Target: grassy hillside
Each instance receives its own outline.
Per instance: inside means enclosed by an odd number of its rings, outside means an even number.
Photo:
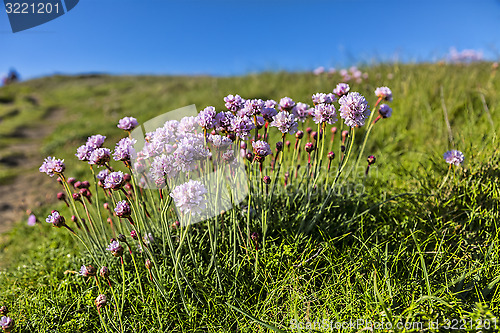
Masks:
[[[297,238],[283,226],[273,234],[269,249],[260,252],[255,264],[260,273],[243,272],[238,278],[239,311],[227,306],[225,296],[213,290],[208,278],[197,285],[207,302],[202,306],[194,306],[190,316],[183,313],[176,297],[150,307],[138,298],[127,305],[125,321],[129,332],[164,331],[179,332],[230,331],[255,332],[268,330],[257,319],[286,331],[293,321],[305,323],[326,319],[337,322],[361,319],[373,322],[385,321],[414,323],[431,321],[446,325],[446,320],[467,320],[466,328],[476,331],[478,320],[493,322],[499,314],[497,289],[500,280],[498,228],[500,188],[498,184],[500,153],[497,136],[500,122],[500,77],[489,62],[469,65],[382,65],[363,69],[369,77],[361,83],[349,83],[352,91],[358,91],[372,101],[375,87],[389,86],[393,93],[393,117],[378,122],[364,151],[377,157],[376,165],[366,183],[366,193],[361,197],[345,197],[346,213],[354,206],[367,213],[347,221],[342,216],[325,216],[313,234]],[[246,98],[279,99],[285,96],[310,104],[313,92],[330,92],[341,81],[340,76],[282,72],[257,74],[239,77],[91,76],[41,78],[0,88],[0,184],[10,182],[28,173],[36,173],[45,155],[64,157],[69,175],[82,179],[89,176],[88,167],[74,156],[76,149],[88,136],[99,133],[108,137],[106,145],[110,149],[124,134],[115,125],[122,116],[135,116],[140,123],[171,110],[193,104],[200,110],[209,105],[224,110],[223,96],[236,93]],[[7,303],[20,332],[75,332],[104,331],[93,303],[93,283],[73,274],[87,260],[85,252],[69,235],[45,223],[30,228],[23,222],[1,238],[0,306]],[[460,149],[466,157],[464,165],[444,184],[448,168],[442,156],[448,149]],[[31,207],[41,221],[54,209],[70,215],[64,204],[56,201],[54,195],[43,200],[41,206]],[[29,139],[29,132],[41,127],[50,129],[34,133],[44,138],[36,147],[37,151],[21,156],[15,147]],[[55,180],[41,177],[37,182],[39,192],[51,188]],[[22,165],[23,158],[40,161],[37,165]],[[19,161],[13,165],[2,161]]]

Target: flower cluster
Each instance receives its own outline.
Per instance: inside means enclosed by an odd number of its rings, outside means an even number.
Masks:
[[[46,222],[49,223],[50,223],[55,227],[61,227],[65,225],[65,220],[63,216],[61,216],[59,212],[55,210],[53,210],[51,214],[46,218]]]
[[[327,70],[322,65],[313,70],[313,75],[320,75],[326,73],[329,75],[332,75],[338,73],[341,77],[343,81],[347,82],[354,79],[356,83],[362,83],[363,79],[368,79],[368,74],[364,73],[355,66],[353,66],[348,69],[342,69],[338,71],[332,67]]]
[[[450,150],[445,153],[443,157],[448,164],[458,166],[463,163],[464,159],[464,155],[461,151],[455,150]]]
[[[64,172],[65,168],[64,160],[58,159],[57,158],[48,156],[50,157],[45,158],[45,160],[39,169],[39,171],[45,173],[51,177],[52,177],[56,174],[61,174]]]
[[[339,109],[341,118],[343,118],[347,126],[352,127],[359,127],[364,125],[366,120],[369,116],[371,112],[369,108],[366,99],[362,95],[357,92],[352,92],[343,96],[339,99],[340,109]]]
[[[101,165],[96,161],[102,156],[107,154],[108,162],[109,160],[110,151],[108,150],[102,151],[91,156],[96,149],[100,149],[104,143],[106,137],[98,134],[88,137],[86,144],[79,147],[75,156],[77,156],[79,160],[83,161],[87,161],[91,164],[96,164]],[[92,160],[94,162],[89,162]]]
[[[125,117],[119,120],[119,124],[116,126],[119,128],[126,131],[131,131],[138,126],[138,123],[136,119],[132,117]]]
[[[376,96],[381,99],[387,101],[392,101],[392,92],[389,88],[384,86],[385,87],[380,87],[376,88],[375,93]]]
[[[206,204],[206,200],[205,196],[207,193],[205,186],[199,181],[190,180],[183,184],[179,185],[175,187],[170,195],[174,200],[176,206],[181,213],[200,214],[205,210]]]

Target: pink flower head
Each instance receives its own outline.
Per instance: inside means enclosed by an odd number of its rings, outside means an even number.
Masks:
[[[270,146],[267,142],[259,140],[257,141],[252,142],[253,152],[254,150],[255,155],[262,157],[264,157],[270,155],[272,152]]]
[[[451,165],[453,165],[457,166],[463,163],[464,159],[464,155],[461,151],[455,150],[450,150],[445,153],[444,156],[445,161]]]
[[[389,101],[393,101],[392,92],[388,87],[383,86],[385,87],[380,87],[376,88],[375,93],[375,94],[378,98],[382,98],[384,100]]]
[[[126,131],[130,131],[134,129],[134,128],[138,126],[138,123],[136,119],[132,117],[125,117],[121,119],[120,119],[118,124],[117,127],[121,129]]]
[[[50,157],[45,158],[44,162],[43,163],[39,169],[40,172],[43,172],[52,177],[56,174],[60,174],[64,172],[65,168],[64,160],[58,159],[57,158],[48,156]]]
[[[371,112],[369,108],[366,99],[362,95],[357,92],[353,92],[343,96],[339,100],[340,107],[339,109],[341,118],[343,118],[346,125],[351,127],[362,126],[365,124],[365,121],[369,116]]]

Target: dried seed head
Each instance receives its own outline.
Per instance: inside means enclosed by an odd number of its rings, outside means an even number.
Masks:
[[[107,266],[102,266],[99,272],[99,275],[104,278],[107,278],[109,275],[109,270]]]
[[[81,275],[85,277],[94,276],[95,276],[97,271],[96,270],[92,265],[83,265],[81,266],[80,275]]]
[[[0,309],[0,314],[4,316],[6,316],[9,312],[8,307],[6,306],[1,306]]]
[[[106,295],[102,294],[100,294],[95,300],[95,304],[98,309],[106,305],[107,301],[107,299]]]

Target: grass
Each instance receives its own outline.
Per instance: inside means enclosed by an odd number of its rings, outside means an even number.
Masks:
[[[145,283],[148,301],[143,303],[137,290],[125,290],[130,296],[124,311],[124,324],[129,332],[266,332],[273,326],[286,332],[293,326],[307,330],[307,323],[319,331],[318,320],[324,325],[360,320],[375,323],[405,323],[413,328],[398,331],[420,331],[420,321],[426,328],[430,322],[474,332],[481,325],[489,323],[493,332],[499,325],[500,240],[498,236],[500,156],[497,134],[499,121],[500,80],[488,62],[465,66],[428,64],[410,65],[383,65],[366,68],[370,78],[361,84],[351,84],[351,90],[367,94],[382,85],[389,86],[394,93],[393,116],[378,123],[365,151],[378,157],[362,195],[345,194],[337,199],[334,213],[324,215],[312,233],[298,238],[286,224],[279,224],[269,235],[269,247],[251,251],[240,271],[232,271],[229,258],[220,258],[226,273],[223,279],[227,294],[218,293],[214,275],[193,282],[205,303],[190,302],[190,316],[183,311],[174,282],[167,291],[171,300],[152,301],[156,289]],[[223,97],[231,93],[252,97],[279,99],[284,96],[309,103],[311,94],[318,91],[330,92],[340,78],[281,72],[225,78],[201,77],[118,77],[105,76],[49,77],[0,88],[0,134],[0,151],[10,154],[9,146],[18,139],[11,134],[27,123],[42,121],[48,110],[64,110],[55,121],[55,129],[43,142],[42,154],[65,158],[70,175],[80,178],[89,177],[88,168],[73,156],[77,146],[84,143],[87,136],[98,133],[108,136],[113,143],[122,135],[115,125],[120,117],[130,115],[143,122],[161,113],[191,104],[201,109],[209,104],[223,110]],[[67,233],[43,223],[31,229],[22,223],[1,238],[0,305],[8,304],[19,332],[80,332],[103,331],[93,302],[97,291],[92,282],[74,274],[87,260],[85,253]],[[464,151],[466,163],[439,188],[449,170],[441,155],[452,147]],[[70,212],[60,204],[33,209],[41,220],[55,207],[67,216]],[[279,211],[281,221],[291,221],[296,211]],[[355,332],[363,328],[355,326],[344,329]],[[37,103],[30,102],[30,96],[37,97]],[[127,272],[126,280],[136,276]],[[118,264],[110,270],[120,270]]]

